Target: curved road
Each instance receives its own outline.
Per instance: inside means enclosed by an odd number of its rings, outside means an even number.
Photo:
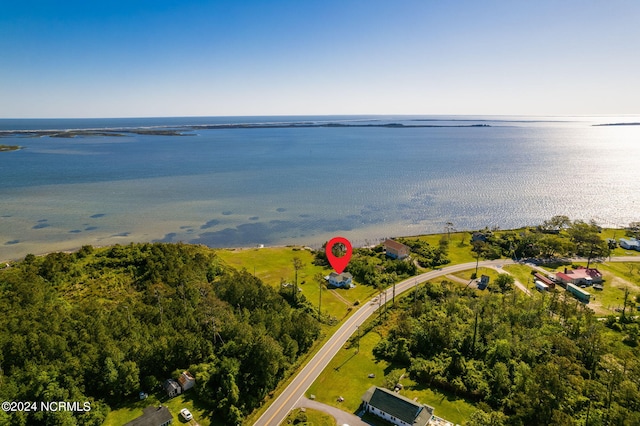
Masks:
[[[276,426],[281,424],[299,400],[328,364],[355,331],[357,327],[369,318],[379,308],[379,304],[367,302],[351,316],[344,323],[306,365],[280,395],[273,401],[265,412],[256,422],[255,426]],[[418,284],[441,276],[475,268],[476,262],[449,266],[441,269],[428,272],[395,284],[396,296],[408,290]],[[507,259],[496,260],[479,262],[479,266],[490,267],[513,264],[513,260]],[[390,287],[379,296],[390,302],[393,294],[393,287]]]

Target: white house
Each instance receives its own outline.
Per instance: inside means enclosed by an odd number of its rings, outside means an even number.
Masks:
[[[336,272],[332,272],[329,276],[325,277],[327,280],[329,285],[333,287],[340,288],[346,288],[346,289],[355,287],[352,281],[353,278],[351,274],[347,272],[344,272],[338,275]]]
[[[386,420],[398,426],[427,426],[432,418],[434,410],[432,407],[419,403],[389,390],[379,387],[373,386],[362,396],[363,406],[366,411]]]
[[[626,238],[623,238],[619,239],[619,244],[621,248],[627,249],[631,249],[635,250],[640,251],[640,241],[634,238],[624,239]]]

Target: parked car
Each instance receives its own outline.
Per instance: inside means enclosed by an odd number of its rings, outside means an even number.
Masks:
[[[180,410],[180,411],[181,416],[187,421],[189,421],[193,419],[193,417],[189,410],[185,408],[184,408]]]

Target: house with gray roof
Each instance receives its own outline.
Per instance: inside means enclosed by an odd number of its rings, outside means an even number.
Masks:
[[[336,288],[342,288],[347,289],[355,287],[352,281],[353,277],[351,273],[345,272],[338,274],[335,272],[331,272],[331,274],[324,278],[328,281],[329,286]]]
[[[144,409],[142,415],[131,421],[125,424],[125,426],[167,426],[173,423],[173,416],[166,406],[154,407],[156,406],[149,406]]]
[[[434,410],[432,407],[419,403],[387,389],[375,386],[371,386],[362,397],[363,407],[366,411],[386,420],[396,425],[403,426],[427,426],[432,419]]]

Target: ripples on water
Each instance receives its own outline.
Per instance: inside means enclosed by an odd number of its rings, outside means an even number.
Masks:
[[[463,125],[482,123],[492,127],[425,127],[421,128],[353,127],[268,128],[195,130],[196,136],[128,135],[124,137],[33,138],[1,137],[0,144],[25,146],[21,151],[0,153],[0,259],[22,257],[25,253],[134,241],[189,241],[218,247],[300,243],[316,246],[339,233],[361,244],[388,236],[442,231],[446,222],[453,222],[456,228],[468,230],[495,226],[506,228],[535,224],[556,214],[600,222],[603,226],[621,226],[639,218],[640,126],[592,126],[595,122],[640,121],[636,118],[549,119],[433,118],[416,122],[417,117],[371,118],[359,117],[351,123],[385,123]],[[58,121],[0,120],[0,128],[63,128],[160,126],[164,119],[169,126],[224,123],[229,118],[145,119]],[[276,118],[281,121],[334,122],[349,123],[350,117]],[[252,117],[244,122],[260,123],[261,118]]]

